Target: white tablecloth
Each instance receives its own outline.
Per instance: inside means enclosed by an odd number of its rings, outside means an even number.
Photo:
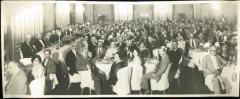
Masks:
[[[69,45],[65,45],[65,46],[58,48],[60,49],[55,49],[54,46],[53,46],[47,49],[50,49],[52,53],[51,57],[55,59],[56,58],[62,62],[64,62],[66,54],[67,54],[67,52],[71,50],[71,46]],[[21,61],[19,62],[23,63],[24,66],[31,65],[32,64],[31,59],[32,58],[24,58],[19,60]],[[41,51],[36,54],[39,55],[42,59],[43,61],[44,57],[44,50]]]
[[[102,71],[106,74],[106,78],[109,79],[109,75],[111,68],[111,67],[113,63],[107,63],[109,64],[98,62],[96,62],[96,66]]]
[[[239,73],[238,75],[239,71],[239,68],[237,66],[231,65],[233,66],[227,66],[223,68],[221,76],[227,78],[231,85],[232,89],[230,92],[230,94],[235,96],[239,96]]]
[[[148,73],[154,70],[155,67],[158,62],[157,60],[151,60],[151,62],[149,62],[147,61],[144,66],[145,66],[146,70],[146,73]]]
[[[202,71],[202,68],[201,61],[203,57],[209,54],[208,52],[193,52],[193,62],[197,65],[199,70]]]

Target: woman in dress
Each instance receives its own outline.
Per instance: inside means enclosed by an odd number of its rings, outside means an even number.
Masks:
[[[114,62],[111,67],[110,73],[109,74],[108,85],[110,85],[110,88],[111,86],[113,90],[112,91],[113,94],[129,94],[130,92],[130,76],[127,75],[127,78],[125,75],[129,73],[120,73],[125,71],[121,71],[127,69],[126,71],[130,69],[127,65],[127,61],[122,60],[122,56],[118,53],[117,52],[114,56]],[[128,83],[126,83],[125,84],[126,78]]]
[[[140,86],[141,81],[143,73],[143,68],[141,59],[139,55],[139,51],[138,49],[134,49],[133,52],[133,60],[129,62],[128,66],[132,68],[131,83],[131,90],[132,88],[131,93],[134,94],[140,94],[141,87]]]
[[[31,60],[33,64],[32,70],[31,73],[33,76],[33,80],[30,82],[29,86],[31,94],[32,95],[44,95],[45,93],[45,74],[44,76],[46,69],[42,64],[41,59],[42,58],[38,55],[34,55]]]

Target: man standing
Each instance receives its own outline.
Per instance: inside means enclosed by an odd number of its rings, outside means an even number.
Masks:
[[[45,67],[46,67],[46,76],[47,80],[48,84],[47,82],[48,88],[47,86],[48,90],[47,88],[47,94],[50,94],[51,93],[53,88],[54,88],[56,84],[58,84],[57,78],[56,75],[56,66],[53,60],[50,56],[51,55],[51,51],[49,50],[45,50],[44,52],[45,58],[43,62]]]
[[[92,58],[95,58],[97,54],[97,40],[95,36],[92,36],[91,39],[90,43],[89,41],[89,45],[88,49],[92,54]]]
[[[82,63],[79,62],[81,61],[78,61],[77,57],[78,59],[77,50],[77,46],[75,42],[72,42],[71,46],[72,48],[73,49],[69,51],[66,55],[65,64],[66,62],[67,67],[69,67],[69,73],[72,75],[76,74],[74,73],[78,74],[77,65]],[[83,68],[86,70],[87,70],[87,68]]]
[[[12,75],[10,79],[6,84],[5,89],[7,95],[26,95],[27,93],[27,78],[24,72],[25,71],[23,71],[19,68],[19,64],[16,62],[10,61],[8,65],[7,70],[8,71],[10,75]]]
[[[149,92],[150,91],[149,88],[149,83],[148,85],[149,81],[148,80],[152,79],[156,79],[158,81],[160,80],[162,75],[166,70],[168,65],[171,63],[170,60],[169,56],[166,54],[166,50],[167,50],[165,46],[163,46],[159,49],[159,53],[161,57],[162,56],[161,62],[158,63],[155,68],[154,71],[148,73],[144,75],[143,74],[142,80],[140,85],[142,86],[140,87],[146,90],[145,93],[145,94]]]
[[[172,63],[172,67],[170,69],[168,78],[169,80],[169,86],[171,87],[169,87],[173,94],[176,93],[180,92],[179,89],[180,86],[179,85],[180,83],[177,76],[180,71],[179,70],[179,62],[183,54],[183,51],[179,48],[178,47],[178,43],[177,41],[173,41],[172,44],[172,48],[170,48],[170,52],[169,50],[168,54]]]

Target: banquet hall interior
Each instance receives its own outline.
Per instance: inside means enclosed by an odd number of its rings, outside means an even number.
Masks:
[[[238,14],[239,10],[238,1],[234,1],[184,2],[171,1],[167,2],[95,2],[65,1],[1,1],[1,27],[2,79],[4,95],[9,97],[17,95],[27,95],[31,96],[38,95],[42,96],[55,95],[151,95],[226,95],[239,96],[239,64],[237,67],[237,58],[239,50],[237,49],[238,35]]]

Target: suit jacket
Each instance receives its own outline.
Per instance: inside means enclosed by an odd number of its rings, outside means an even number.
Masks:
[[[65,37],[63,36],[70,35],[70,31],[68,29],[67,31],[63,31],[60,36],[60,40],[61,39]]]
[[[99,48],[98,48],[97,52],[99,56],[100,59],[104,58],[105,54],[107,50],[107,48],[103,47]],[[98,51],[101,50],[100,52]]]
[[[167,52],[170,58],[170,60],[172,64],[172,65],[169,72],[169,76],[168,76],[171,81],[174,77],[179,67],[179,62],[181,58],[181,57],[183,54],[182,50],[179,48],[178,47],[176,51],[171,51]]]
[[[43,47],[44,47],[40,41],[41,40],[35,40],[34,44],[36,47],[37,52],[41,51]],[[43,44],[46,46],[45,42],[42,40]]]
[[[20,70],[16,75],[11,78],[11,79],[7,84],[5,88],[6,88],[6,94],[9,95],[26,95],[27,93],[27,78],[24,72],[25,71]]]
[[[167,36],[166,34],[166,38],[164,35],[160,34],[158,35],[159,39],[159,42],[161,46],[165,45],[165,41],[168,40]]]
[[[160,76],[164,73],[167,68],[167,67],[171,62],[169,57],[166,53],[166,57],[165,55],[162,60],[161,59],[161,63],[160,61],[156,66],[154,70],[155,70],[156,75]]]
[[[72,76],[74,73],[78,73],[76,67],[76,63],[77,59],[72,50],[70,51],[66,54],[65,65],[66,63],[67,67],[71,68],[69,70],[69,72]]]
[[[123,61],[118,63],[114,62],[112,65],[109,73],[109,77],[108,81],[109,85],[115,85],[118,80],[117,78],[117,74],[118,70],[119,70],[127,65],[127,62],[125,61]]]
[[[153,57],[153,50],[159,46],[157,43],[158,42],[152,41],[154,42],[149,43],[151,42],[147,42],[146,48],[147,47],[148,48],[150,55],[150,57]]]
[[[49,46],[50,46],[50,39],[48,38],[44,38],[43,41],[46,47]]]
[[[52,58],[48,58],[47,61],[46,66],[45,63],[46,60],[43,61],[43,62],[45,66],[47,71],[45,72],[48,74],[56,74],[56,66]]]
[[[24,58],[31,58],[33,54],[34,55],[36,52],[36,50],[30,42],[30,45],[28,45],[25,41],[21,46],[21,50]]]
[[[95,58],[97,53],[97,44],[95,45],[91,42],[89,42],[88,49],[92,54],[92,58]]]
[[[191,39],[187,40],[186,45],[187,48],[198,48],[198,43],[197,39],[195,39],[189,40]]]
[[[212,66],[214,66],[213,63],[212,59],[210,55],[207,55],[203,57],[202,60],[202,65],[201,63],[202,67],[204,76],[207,77],[207,75],[213,75],[216,69]],[[220,70],[223,68],[220,61],[218,56],[216,57],[217,61],[216,59],[218,65],[220,68]]]
[[[126,43],[119,43],[119,48],[118,48],[120,55],[120,57],[126,58],[127,56],[127,54],[126,45],[127,47]]]
[[[59,38],[58,34],[52,34],[49,39],[50,41],[50,43],[54,43],[59,40]]]

